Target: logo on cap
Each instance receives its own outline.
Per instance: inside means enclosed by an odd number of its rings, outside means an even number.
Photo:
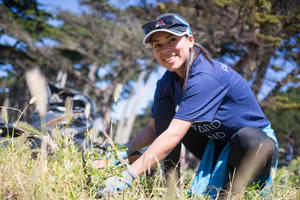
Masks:
[[[156,28],[166,25],[165,24],[163,20],[159,20],[156,24]]]

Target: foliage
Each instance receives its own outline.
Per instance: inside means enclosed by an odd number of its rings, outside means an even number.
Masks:
[[[63,34],[57,29],[46,22],[54,17],[51,14],[39,9],[39,4],[35,1],[23,1],[16,0],[12,1],[1,1],[0,6],[0,25],[1,29],[0,36],[9,38],[12,42],[0,43],[0,59],[1,71],[6,73],[0,80],[1,87],[5,89],[7,95],[0,95],[0,104],[3,105],[19,108],[24,108],[26,103],[30,98],[28,90],[25,83],[24,77],[25,71],[34,67],[42,67],[44,72],[50,72],[47,78],[51,79],[54,73],[51,73],[51,66],[57,63],[53,62],[55,56],[56,57],[54,52],[49,52],[48,48],[40,48],[39,45],[43,43],[44,39],[63,37]],[[16,119],[17,115],[11,115],[12,120]],[[23,117],[30,117],[26,115]]]
[[[294,186],[299,186],[300,182],[300,163],[300,159],[298,156],[296,159],[292,160],[292,161],[288,167],[283,167],[277,170],[277,176],[275,180],[275,182],[282,185],[286,185],[288,184]]]
[[[130,80],[136,80],[138,73],[145,69],[153,67],[153,65],[148,65],[144,66],[138,63],[138,59],[142,58],[145,51],[142,46],[135,42],[142,39],[137,26],[139,23],[133,23],[129,26],[118,13],[112,14],[108,4],[107,10],[101,10],[98,6],[99,2],[87,2],[85,1],[81,3],[89,5],[93,14],[90,15],[86,14],[79,16],[66,12],[60,12],[57,18],[64,20],[64,24],[59,28],[70,37],[66,40],[60,40],[61,45],[58,48],[60,52],[68,52],[67,58],[75,64],[81,64],[81,66],[77,71],[84,75],[89,76],[88,80],[81,78],[84,85],[78,85],[78,79],[69,79],[69,84],[74,85],[84,92],[92,96],[96,101],[101,103],[101,108],[98,113],[104,116],[110,111],[113,98],[113,91],[117,84],[123,84],[128,88]],[[103,88],[95,87],[95,84],[106,83]],[[96,71],[104,71],[104,75],[98,76]],[[77,56],[77,60],[71,59]],[[127,50],[132,48],[132,52]],[[137,19],[130,19],[133,21]],[[125,90],[124,93],[129,92]]]
[[[276,98],[271,107],[265,110],[265,113],[270,121],[271,121],[272,127],[275,131],[278,140],[281,147],[285,147],[288,138],[291,137],[295,139],[295,150],[294,154],[299,156],[300,152],[299,146],[300,136],[300,123],[299,125],[300,117],[300,110],[296,108],[300,106],[300,87],[295,88],[290,88],[285,92],[281,92]]]
[[[2,0],[3,4],[2,9],[6,10],[14,22],[21,26],[21,31],[26,32],[30,35],[33,40],[37,40],[41,41],[43,37],[55,38],[59,37],[58,33],[53,26],[52,26],[45,22],[50,18],[54,18],[51,14],[39,9],[39,3],[33,0],[26,1],[18,0]]]

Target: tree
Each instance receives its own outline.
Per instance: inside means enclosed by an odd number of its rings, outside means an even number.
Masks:
[[[149,81],[149,76],[151,71],[143,71],[140,75],[137,84],[135,88],[132,92],[131,96],[127,101],[120,120],[118,124],[118,126],[115,137],[115,141],[120,143],[121,144],[128,142],[130,138],[134,126],[137,113],[137,108],[138,110],[139,103],[142,99],[146,90],[147,85]],[[132,103],[133,101],[133,107],[130,112],[128,118],[126,118],[127,110],[130,103]],[[132,95],[137,94],[136,98],[134,99]],[[140,131],[135,129],[134,129],[134,131]]]
[[[281,143],[280,144],[284,143],[287,138],[292,137],[295,139],[296,145],[296,150],[299,155],[300,153],[299,145],[300,137],[300,99],[300,87],[293,87],[284,92],[280,92],[274,99],[272,103],[273,106],[265,110],[265,112],[269,120],[271,121],[272,127],[275,131],[276,135],[278,139]]]
[[[130,89],[129,80],[136,80],[139,73],[144,70],[152,70],[154,67],[153,62],[141,62],[138,60],[150,50],[145,50],[140,44],[135,42],[139,37],[141,41],[142,36],[137,30],[138,22],[128,26],[128,21],[133,21],[128,15],[126,19],[115,9],[105,1],[82,1],[81,3],[89,6],[91,12],[78,16],[68,12],[60,11],[57,16],[58,19],[63,21],[63,25],[58,27],[53,27],[45,22],[54,16],[43,11],[39,10],[39,4],[35,1],[4,1],[1,5],[1,27],[2,33],[10,36],[16,40],[16,44],[9,44],[1,45],[1,64],[5,65],[9,65],[11,70],[16,73],[12,74],[7,70],[9,74],[3,79],[2,83],[9,91],[6,98],[2,94],[1,104],[16,108],[22,108],[29,99],[29,93],[23,94],[19,92],[26,92],[26,84],[21,84],[24,88],[17,92],[20,84],[18,81],[22,80],[23,75],[26,70],[33,67],[40,67],[47,76],[49,81],[59,82],[61,85],[81,91],[93,97],[98,105],[98,112],[105,121],[109,121],[114,87],[119,83],[124,84],[126,89],[124,94],[128,93]],[[48,37],[56,41],[56,45],[52,46],[45,44],[39,46],[37,42],[41,42]],[[97,75],[100,70],[105,71],[105,76]],[[8,85],[8,78],[12,78],[12,86]],[[34,26],[36,22],[39,26]],[[18,95],[23,98],[17,98]],[[12,103],[16,101],[19,103]]]
[[[1,78],[1,83],[6,92],[0,94],[0,104],[3,105],[21,109],[25,107],[26,104],[28,104],[30,96],[24,81],[24,72],[28,69],[35,67],[50,66],[53,64],[51,57],[55,57],[54,53],[50,53],[47,48],[40,48],[38,44],[43,43],[43,39],[50,37],[54,38],[62,36],[61,35],[58,30],[54,27],[45,22],[53,16],[51,14],[41,10],[39,10],[39,4],[34,0],[23,1],[19,0],[11,0],[13,1],[2,0],[0,6],[0,37],[4,36],[12,38],[13,42],[10,43],[0,44],[0,60],[1,70],[5,71],[7,75]],[[11,119],[16,119],[17,115],[11,115]],[[25,112],[24,116],[28,118]],[[47,72],[47,68],[43,70]]]
[[[60,29],[68,35],[69,39],[60,40],[60,45],[56,48],[63,52],[67,52],[70,59],[75,56],[78,59],[73,63],[82,65],[77,70],[71,69],[70,71],[76,71],[83,75],[79,79],[69,80],[68,85],[74,81],[78,90],[82,90],[95,99],[100,104],[98,112],[105,122],[109,122],[114,89],[117,84],[121,84],[130,89],[129,81],[132,80],[136,81],[139,74],[143,71],[153,71],[156,65],[155,62],[143,62],[141,58],[145,55],[149,54],[149,50],[145,50],[140,43],[136,42],[143,40],[139,30],[140,23],[137,18],[133,18],[128,14],[123,16],[123,11],[115,9],[106,1],[89,1],[87,0],[80,3],[89,7],[91,13],[85,13],[80,17],[68,12],[60,12],[57,18],[64,20],[64,24]],[[103,76],[96,75],[99,70],[105,73]],[[101,88],[97,87],[97,84],[102,84]],[[128,94],[128,89],[122,93]],[[83,80],[83,84],[78,82]],[[87,80],[85,77],[89,77]]]

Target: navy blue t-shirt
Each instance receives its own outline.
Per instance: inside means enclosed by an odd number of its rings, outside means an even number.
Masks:
[[[183,80],[174,72],[166,71],[162,78],[158,81],[151,113],[151,117],[155,118],[160,114],[160,110],[156,109],[156,105],[161,102],[175,105],[174,110],[167,110],[170,114],[175,112],[174,118],[193,122],[192,129],[210,138],[227,141],[237,131],[244,127],[255,127],[262,128],[268,125],[269,121],[265,116],[258,104],[252,92],[250,87],[244,79],[237,73],[229,67],[224,64],[214,60],[214,66],[200,54],[195,60],[191,68],[190,74],[187,83],[186,89],[183,92]],[[156,121],[155,123],[165,123]],[[160,105],[160,108],[165,107]],[[167,108],[171,106],[165,106]]]

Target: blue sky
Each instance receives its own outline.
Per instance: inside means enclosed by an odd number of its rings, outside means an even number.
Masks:
[[[67,10],[75,13],[79,13],[86,8],[82,7],[82,5],[81,7],[78,0],[38,0],[38,2],[45,5],[45,7],[48,11],[52,11],[55,12],[58,8],[63,10]],[[120,8],[124,8],[126,4],[127,7],[128,6],[137,4],[140,0],[129,0],[131,1],[123,0],[110,0],[110,3],[115,6]],[[149,0],[146,2],[151,2],[151,0]]]
[[[58,8],[59,9],[66,10],[77,13],[81,13],[80,12],[82,9],[82,7],[80,7],[79,2],[76,0],[38,0],[39,3],[43,4],[42,8],[43,7],[47,10],[52,12],[56,12]]]

